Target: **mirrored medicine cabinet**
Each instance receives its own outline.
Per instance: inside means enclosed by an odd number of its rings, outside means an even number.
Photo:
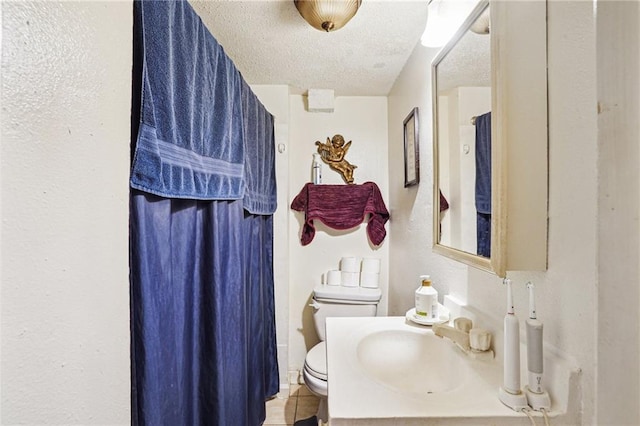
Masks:
[[[432,61],[433,141],[434,179],[434,252],[503,277],[511,270],[545,270],[547,263],[547,201],[548,167],[546,26],[546,2],[523,2],[481,1],[451,40]]]

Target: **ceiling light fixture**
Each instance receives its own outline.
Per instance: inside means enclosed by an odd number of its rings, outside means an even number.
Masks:
[[[321,31],[329,32],[337,30],[343,27],[357,12],[362,0],[294,0],[295,6],[302,17],[313,27]]]
[[[477,34],[484,35],[490,34],[490,9],[488,6],[484,11],[471,26],[469,29],[473,32]]]

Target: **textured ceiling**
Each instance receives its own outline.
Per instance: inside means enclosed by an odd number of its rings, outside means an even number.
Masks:
[[[294,93],[304,93],[309,89],[334,89],[336,96],[362,96],[387,95],[423,32],[427,15],[427,0],[406,1],[394,0],[364,0],[357,14],[344,28],[332,33],[324,33],[313,28],[305,22],[296,9],[293,0],[263,0],[255,1],[233,0],[218,0],[196,1],[189,2],[250,84],[288,84]]]
[[[438,90],[445,91],[455,87],[491,87],[491,55],[490,36],[476,34],[468,30],[464,35],[441,61],[438,65]]]

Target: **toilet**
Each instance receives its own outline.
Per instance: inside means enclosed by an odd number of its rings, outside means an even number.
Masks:
[[[379,288],[350,287],[322,285],[314,287],[313,299],[310,305],[313,309],[313,320],[320,342],[312,348],[306,355],[304,367],[302,372],[305,384],[310,391],[321,399],[318,410],[318,418],[324,422],[328,422],[327,397],[328,393],[327,374],[325,321],[327,317],[352,317],[375,316],[377,311],[377,306],[381,297],[381,292]]]

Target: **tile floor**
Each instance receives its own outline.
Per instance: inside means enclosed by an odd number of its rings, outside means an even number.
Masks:
[[[266,419],[263,425],[278,426],[288,426],[293,425],[295,421],[308,418],[316,414],[318,408],[319,400],[316,396],[310,393],[306,386],[302,385],[290,385],[289,393],[288,397],[279,395],[279,396],[266,402]]]

